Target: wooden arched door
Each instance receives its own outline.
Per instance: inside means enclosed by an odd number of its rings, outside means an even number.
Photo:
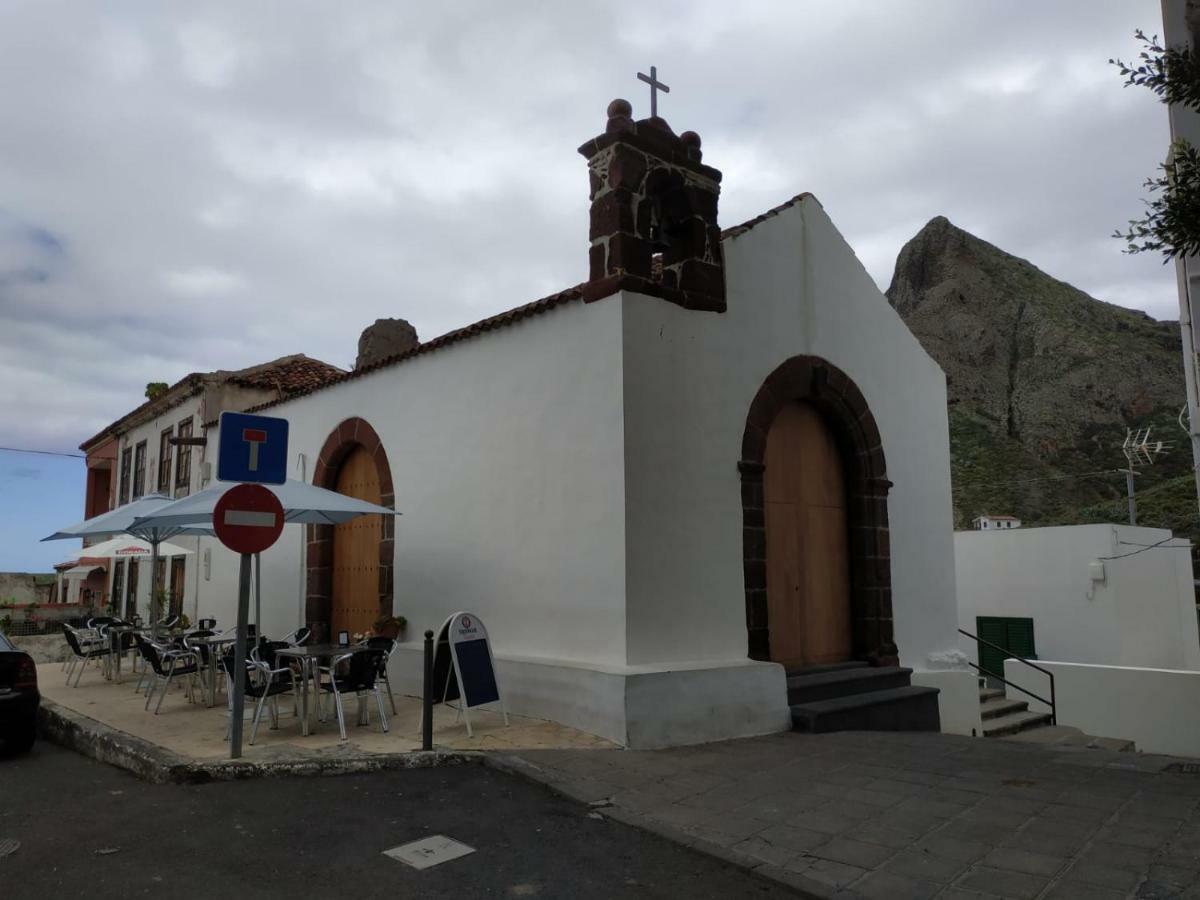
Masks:
[[[380,578],[379,546],[382,535],[382,524],[379,515],[366,515],[334,526],[332,577],[331,637],[336,640],[338,631],[345,630],[352,633],[368,631],[379,616]],[[379,504],[381,496],[378,472],[371,455],[360,446],[354,448],[345,458],[338,471],[335,488],[338,493]]]
[[[781,408],[768,433],[764,464],[764,504],[766,535],[766,576],[770,659],[792,667],[848,661],[852,653],[852,622],[850,604],[849,556],[845,480],[840,452],[830,429],[818,411],[806,403],[792,402]]]

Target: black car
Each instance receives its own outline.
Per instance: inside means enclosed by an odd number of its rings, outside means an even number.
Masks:
[[[28,750],[34,742],[37,710],[40,702],[36,667],[31,657],[15,646],[0,632],[0,743],[6,751],[20,753]]]

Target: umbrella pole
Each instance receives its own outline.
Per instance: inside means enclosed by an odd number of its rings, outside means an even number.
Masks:
[[[158,623],[157,588],[157,565],[158,559],[159,541],[156,539],[150,541],[151,547],[151,567],[150,590],[150,614],[151,632],[153,636],[156,631]]]
[[[257,637],[261,640],[263,637],[263,632],[261,622],[261,553],[255,553],[255,586],[254,590],[255,598],[255,621]]]

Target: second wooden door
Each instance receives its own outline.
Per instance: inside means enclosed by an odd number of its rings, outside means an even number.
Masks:
[[[379,515],[366,515],[335,526],[333,547],[331,636],[336,639],[338,631],[345,630],[352,633],[368,631],[379,616],[379,546],[381,538],[381,523]],[[348,455],[339,470],[335,487],[338,493],[378,504],[381,498],[380,485],[377,470],[371,456],[359,446]]]

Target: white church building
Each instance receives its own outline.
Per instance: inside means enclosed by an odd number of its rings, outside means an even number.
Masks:
[[[692,743],[787,730],[806,700],[835,727],[935,727],[969,733],[978,720],[977,685],[958,648],[945,378],[885,299],[814,196],[804,194],[725,232],[716,224],[721,173],[703,162],[698,135],[674,133],[660,117],[635,121],[626,100],[610,103],[605,132],[583,145],[591,191],[589,277],[587,282],[364,365],[299,396],[251,409],[289,420],[290,476],[392,506],[403,515],[336,526],[291,526],[263,559],[264,631],[282,633],[306,622],[322,634],[367,628],[382,612],[406,616],[409,625],[393,680],[419,694],[422,634],[459,609],[477,613],[489,630],[509,711],[555,720],[636,748]],[[190,614],[235,619],[236,559],[212,539],[201,539],[202,569]],[[898,665],[914,670],[867,704],[821,687],[856,671],[854,692],[867,690],[863,677]],[[218,422],[207,421],[205,454],[216,454]]]

